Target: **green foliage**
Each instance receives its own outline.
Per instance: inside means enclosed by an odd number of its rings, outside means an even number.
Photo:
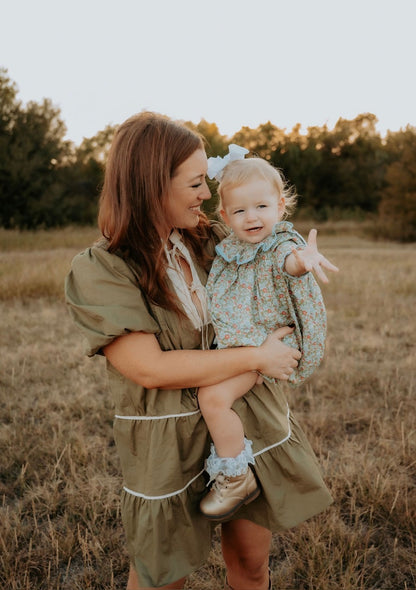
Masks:
[[[368,212],[376,212],[383,180],[385,154],[380,137],[375,128],[376,120],[375,115],[365,114],[357,117],[351,121],[340,119],[332,132],[326,126],[309,128],[306,136],[301,136],[297,127],[284,140],[271,155],[271,162],[276,166],[283,169],[287,178],[295,185],[301,198],[299,206],[320,219],[326,219],[325,212],[334,209],[352,210],[357,209]]]
[[[257,156],[270,161],[271,155],[285,140],[285,132],[282,130],[272,125],[270,121],[260,125],[255,129],[251,129],[248,127],[244,127],[233,136],[230,142],[235,144],[244,146]]]
[[[375,232],[390,239],[405,241],[416,240],[416,168],[415,128],[409,127],[381,138],[376,128],[377,118],[373,113],[363,113],[351,120],[340,118],[332,131],[326,126],[309,128],[303,134],[299,123],[290,132],[276,127],[269,121],[253,129],[244,126],[230,139],[219,132],[218,126],[203,119],[197,124],[186,122],[188,126],[201,134],[205,141],[208,156],[225,156],[229,143],[236,143],[249,149],[252,154],[264,158],[281,170],[290,184],[295,186],[299,199],[297,216],[319,220],[377,217]],[[0,226],[7,228],[30,229],[56,227],[73,224],[86,225],[95,223],[104,166],[115,130],[114,126],[108,126],[91,138],[85,138],[78,147],[64,140],[65,126],[58,110],[48,98],[41,103],[30,102],[24,107],[17,97],[17,87],[7,74],[7,70],[0,68]],[[204,204],[205,211],[213,217],[217,204],[216,181],[208,184],[214,198]]]
[[[71,223],[80,224],[94,224],[97,212],[98,195],[103,173],[103,164],[114,130],[108,127],[94,138],[85,140],[78,149],[74,150],[74,146],[69,142],[64,140],[66,129],[58,110],[49,99],[44,99],[42,103],[30,102],[24,107],[17,99],[16,85],[10,80],[5,69],[0,69],[0,226],[7,228],[30,229],[64,226]]]
[[[391,146],[392,160],[388,166],[385,177],[385,187],[382,193],[379,211],[379,221],[377,227],[379,235],[394,240],[405,242],[416,241],[416,128],[408,126],[403,132],[389,136],[388,141]]]
[[[56,168],[68,154],[68,144],[63,141],[66,130],[58,109],[53,106],[50,100],[46,99],[40,104],[31,101],[23,108],[16,98],[16,87],[8,78],[5,70],[0,70],[0,107],[1,111],[0,146],[0,206],[1,224],[5,227],[33,228],[55,222],[53,210],[55,203],[55,196],[53,188],[56,182]]]

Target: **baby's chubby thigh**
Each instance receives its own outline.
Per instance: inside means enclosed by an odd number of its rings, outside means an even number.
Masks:
[[[248,372],[228,379],[213,385],[199,388],[198,395],[198,400],[200,408],[205,417],[208,414],[219,412],[230,409],[235,401],[245,395],[256,383],[258,376],[256,372],[252,371]]]

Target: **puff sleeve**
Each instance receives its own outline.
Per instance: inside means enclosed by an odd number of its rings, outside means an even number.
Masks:
[[[132,270],[124,260],[118,256],[110,253],[103,247],[98,245],[87,249],[75,257],[72,262],[71,269],[65,280],[65,293],[66,301],[71,317],[85,338],[85,351],[88,356],[92,356],[97,353],[101,353],[101,349],[117,337],[130,332],[140,331],[156,334],[160,332],[160,327],[152,315],[139,287],[137,279]]]

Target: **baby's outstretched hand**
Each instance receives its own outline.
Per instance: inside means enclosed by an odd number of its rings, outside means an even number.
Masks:
[[[334,265],[318,251],[317,242],[317,229],[311,229],[309,233],[306,248],[300,249],[292,248],[292,254],[287,257],[286,262],[286,272],[295,276],[299,276],[307,272],[314,272],[317,278],[324,283],[328,283],[329,281],[323,269],[333,272],[338,272],[339,269]]]

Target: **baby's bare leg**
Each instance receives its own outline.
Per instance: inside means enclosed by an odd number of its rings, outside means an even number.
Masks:
[[[258,376],[256,372],[248,372],[227,380],[213,386],[201,387],[198,394],[200,408],[209,430],[219,457],[236,457],[244,448],[244,431],[243,426],[239,417],[231,408],[234,402],[245,394],[252,387],[256,384]]]

